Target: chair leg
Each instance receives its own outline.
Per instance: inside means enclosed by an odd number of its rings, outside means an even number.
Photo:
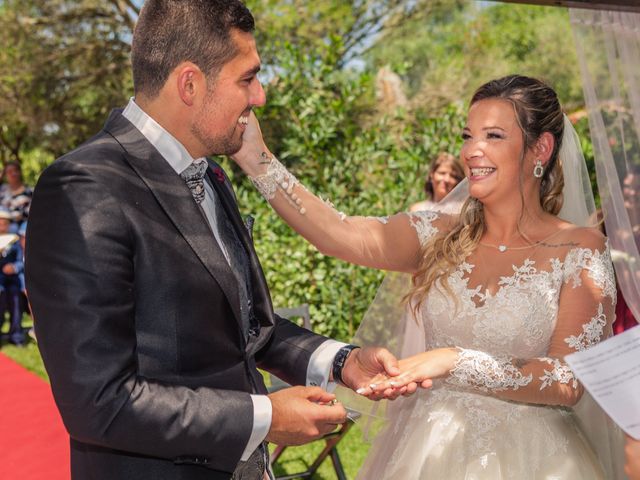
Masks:
[[[287,446],[284,446],[278,445],[271,454],[270,457],[270,461],[271,465],[275,464],[275,463],[279,458],[282,454],[286,447]]]
[[[338,480],[347,480],[347,478],[337,450],[337,445],[352,426],[352,422],[346,422],[339,430],[329,434],[324,437],[325,445],[322,451],[316,458],[312,465],[304,472],[279,477],[275,480],[289,480],[299,478],[308,478],[312,477],[326,458],[330,456]],[[270,459],[272,466],[277,461],[286,447],[282,446],[277,446],[271,455]]]
[[[331,451],[330,454],[334,469],[337,476],[338,480],[347,480],[347,478],[342,465],[336,445]]]
[[[310,467],[309,466],[308,472],[312,475],[315,473],[322,463],[327,457],[335,446],[338,439],[333,438],[327,440],[324,448]]]

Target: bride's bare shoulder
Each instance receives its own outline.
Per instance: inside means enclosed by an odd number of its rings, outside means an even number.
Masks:
[[[584,227],[575,225],[564,221],[560,228],[560,232],[556,238],[564,243],[571,244],[579,248],[586,248],[594,250],[603,250],[606,245],[606,237],[598,227]]]

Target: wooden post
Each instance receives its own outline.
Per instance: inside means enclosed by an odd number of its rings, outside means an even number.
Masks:
[[[489,0],[492,1],[500,1],[503,3],[512,3],[531,4],[545,6],[556,6],[570,8],[584,8],[601,10],[620,11],[624,11],[640,13],[640,0]]]

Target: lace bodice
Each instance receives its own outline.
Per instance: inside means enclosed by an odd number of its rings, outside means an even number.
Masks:
[[[495,250],[488,252],[477,250],[448,277],[449,292],[439,283],[429,292],[420,312],[428,349],[454,346],[459,348],[459,359],[447,382],[452,386],[473,389],[511,399],[535,403],[572,405],[579,398],[581,390],[571,371],[563,362],[563,355],[592,346],[607,334],[613,320],[615,304],[615,283],[609,251],[605,241],[590,233],[596,247],[584,247],[574,242],[549,244],[516,251],[506,255]],[[432,225],[437,216],[425,214],[412,218],[420,243],[425,244],[438,230]],[[487,282],[494,285],[493,291],[486,287]],[[476,273],[481,262],[484,271]]]
[[[614,299],[614,286],[612,274],[607,267],[610,261],[607,250],[604,254],[586,249],[571,250],[564,261],[556,258],[549,259],[545,269],[539,268],[533,260],[525,259],[520,266],[513,265],[513,275],[501,277],[498,291],[494,294],[483,291],[481,286],[470,288],[468,275],[475,269],[475,265],[465,262],[448,278],[453,295],[448,294],[442,287],[432,289],[421,312],[428,344],[432,348],[452,346],[477,349],[491,354],[516,356],[526,358],[547,355],[556,325],[561,288],[580,288],[580,271],[591,265],[589,276],[602,286],[604,298]],[[601,338],[606,322],[602,303],[598,303],[596,314],[579,332],[566,338],[567,346],[575,350],[580,350],[593,344]]]

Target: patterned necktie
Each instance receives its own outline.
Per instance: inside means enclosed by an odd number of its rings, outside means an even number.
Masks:
[[[208,165],[205,159],[197,159],[188,167],[183,171],[180,175],[185,181],[191,192],[194,199],[198,205],[201,204],[205,196],[204,181],[204,176]]]

